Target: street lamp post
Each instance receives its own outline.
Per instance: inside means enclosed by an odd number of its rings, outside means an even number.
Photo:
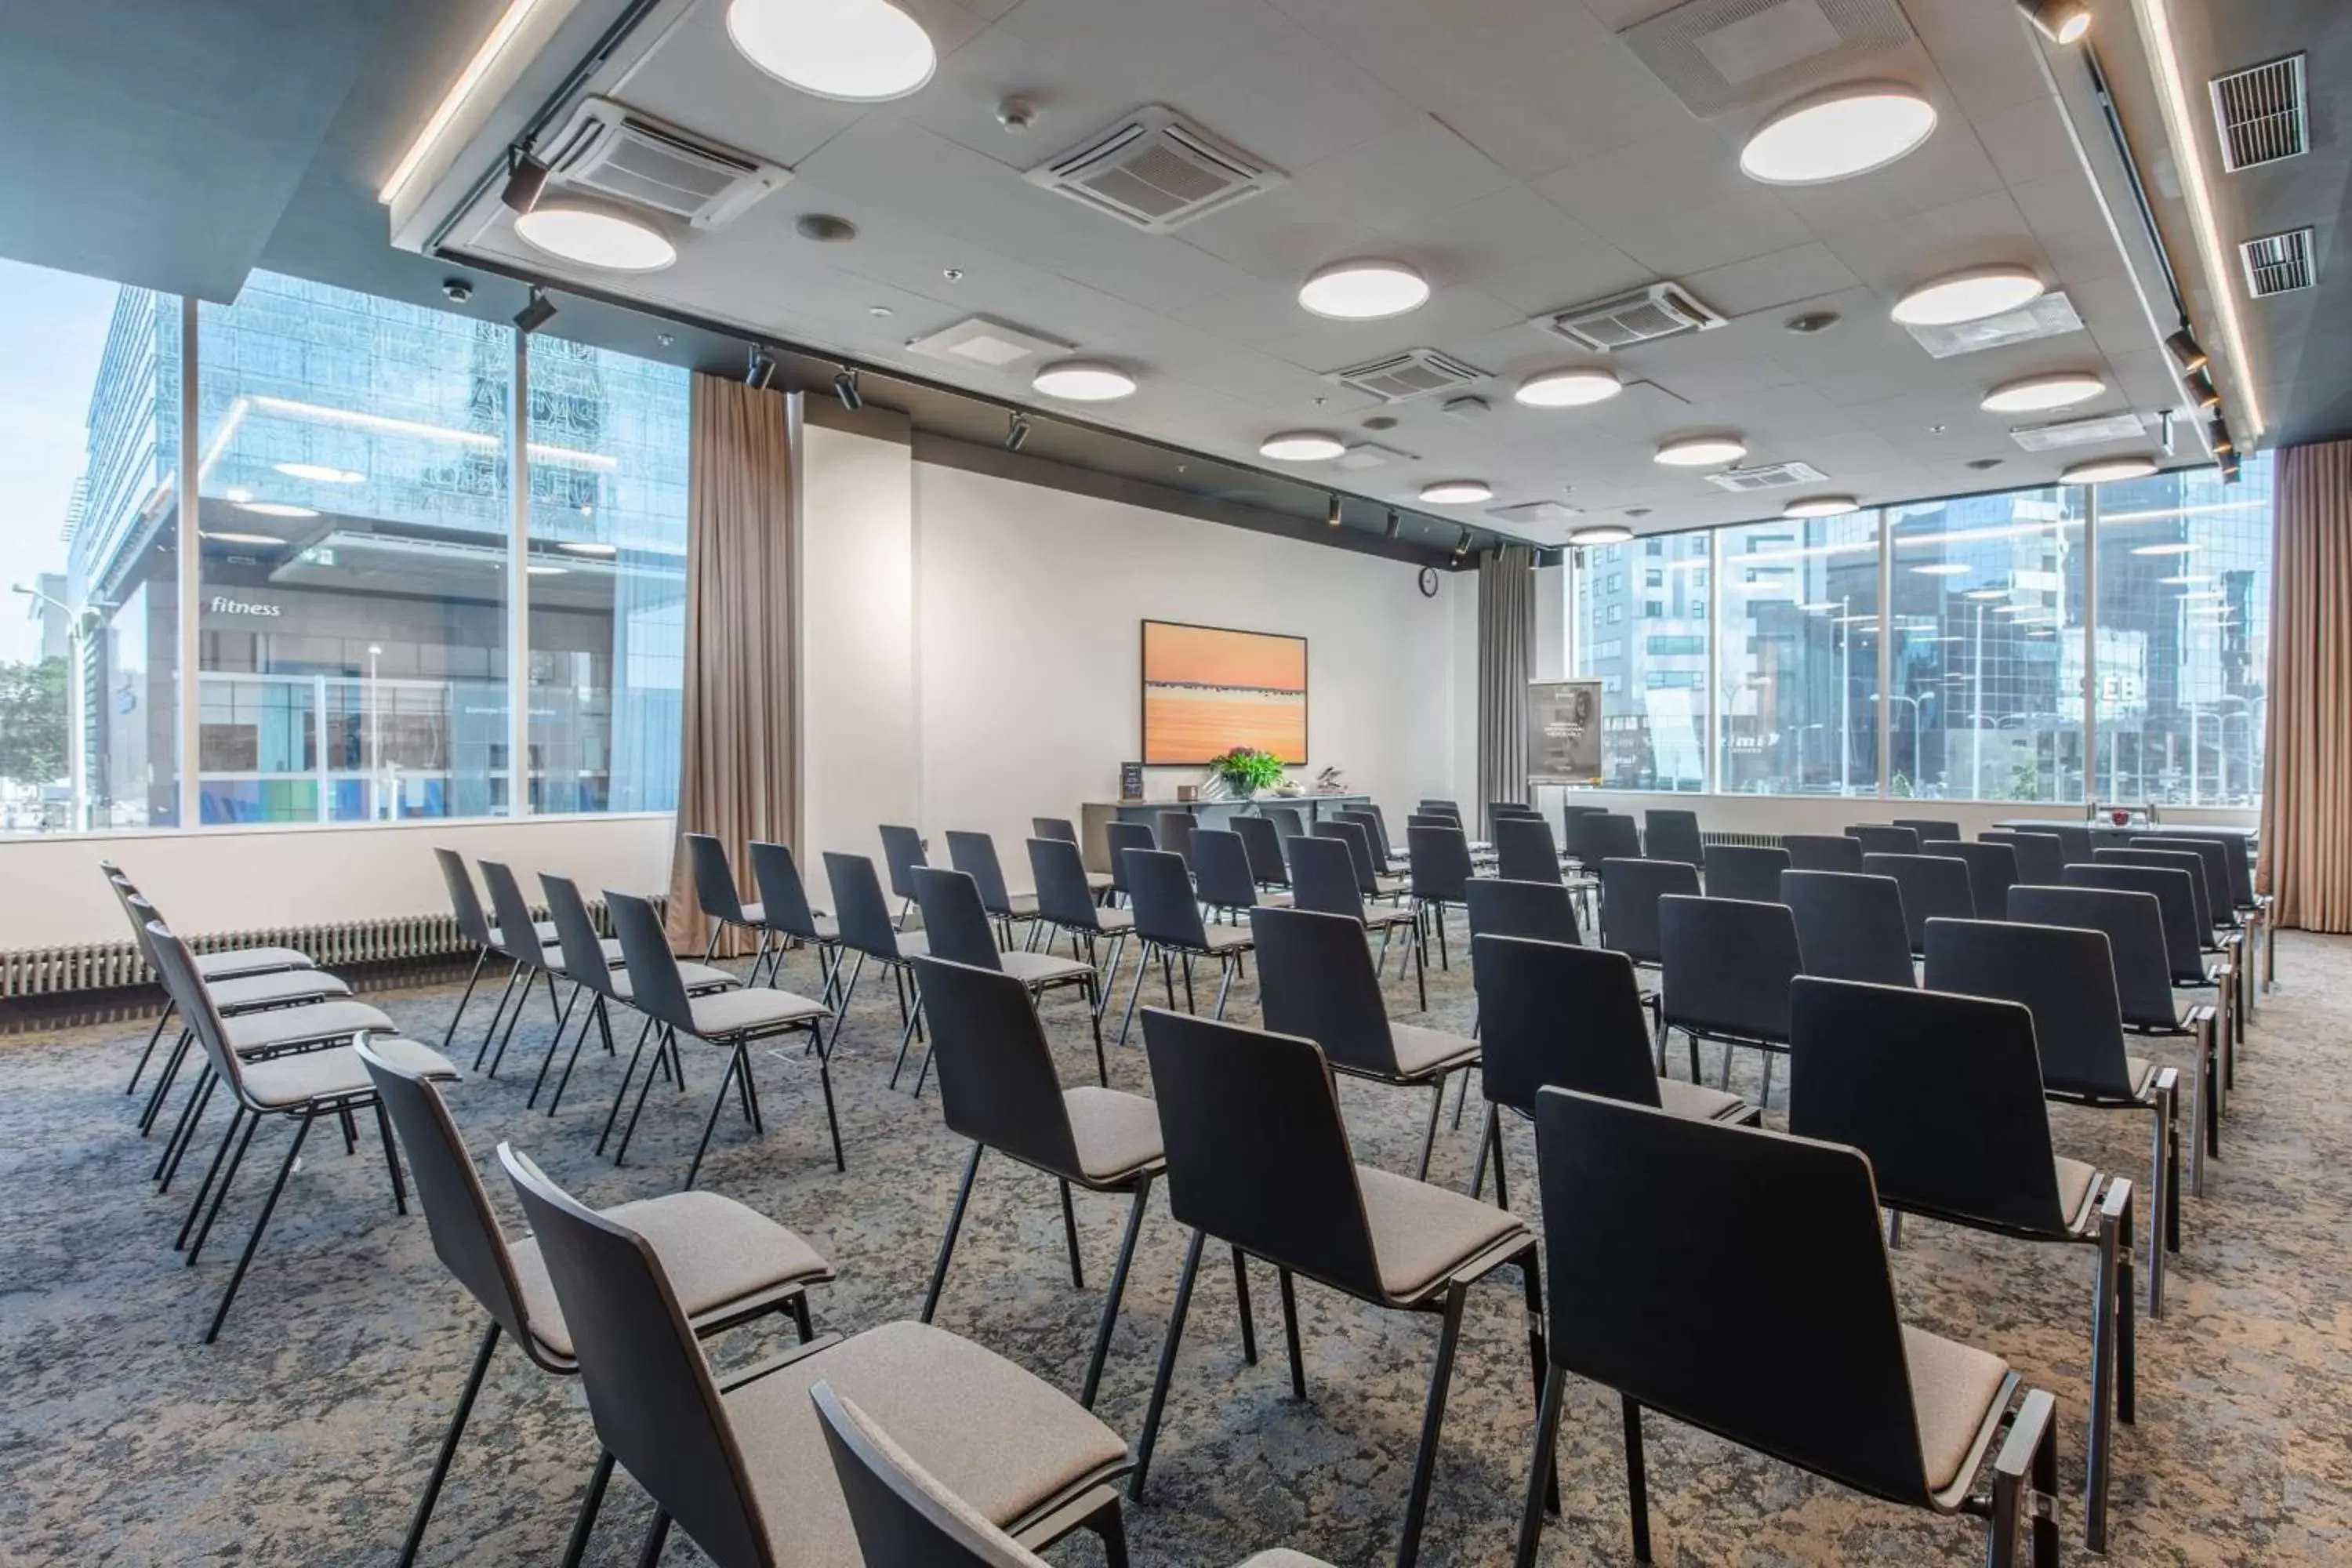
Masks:
[[[371,821],[383,816],[381,733],[381,697],[377,673],[382,649],[377,644],[368,647],[369,666],[368,700],[369,717],[369,814]]]

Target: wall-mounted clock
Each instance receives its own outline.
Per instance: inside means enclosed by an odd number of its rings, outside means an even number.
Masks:
[[[1435,597],[1439,591],[1441,580],[1438,571],[1433,566],[1424,565],[1419,573],[1418,583],[1420,592],[1426,597]]]

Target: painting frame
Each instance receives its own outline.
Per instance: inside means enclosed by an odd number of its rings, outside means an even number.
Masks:
[[[1300,685],[1297,690],[1297,755],[1280,758],[1286,766],[1307,766],[1311,752],[1311,648],[1308,637],[1300,635],[1150,617],[1144,617],[1139,626],[1139,738],[1145,766],[1156,767],[1201,766],[1235,743],[1246,743],[1248,736],[1202,752],[1200,755],[1155,753],[1151,716],[1152,660],[1151,634],[1154,627],[1297,645]]]

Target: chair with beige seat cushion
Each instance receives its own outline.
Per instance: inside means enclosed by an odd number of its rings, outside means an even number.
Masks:
[[[1043,952],[998,949],[991,927],[992,914],[984,906],[982,892],[972,875],[961,869],[918,868],[910,875],[922,914],[928,955],[1007,974],[1021,984],[1033,1002],[1041,1005],[1046,992],[1076,987],[1088,1014],[1100,1083],[1108,1086],[1108,1066],[1099,1026],[1103,992],[1098,973],[1089,962]],[[929,1075],[930,1057],[927,1051],[915,1089],[919,1097]],[[923,1008],[919,963],[915,986],[917,1009]],[[890,1082],[894,1088],[899,1072],[895,1066]]]
[[[866,857],[827,851],[824,855],[844,952],[857,954],[848,974],[837,986],[832,1002],[836,1021],[845,1019],[868,960],[888,973],[896,987],[903,1026],[898,1056],[902,1061],[909,1040],[923,1039],[920,1012],[912,1006],[908,985],[911,958],[929,951],[924,932],[901,931],[887,911],[873,862]],[[919,858],[903,875],[893,866],[894,887],[903,887],[908,910],[913,908],[912,871],[922,864]]]
[[[1152,1100],[1095,1085],[1063,1089],[1032,994],[1017,975],[926,955],[914,961],[929,1016],[946,1124],[972,1144],[941,1241],[920,1317],[932,1321],[983,1152],[992,1150],[1057,1179],[1073,1287],[1086,1288],[1071,1192],[1073,1183],[1090,1192],[1130,1196],[1129,1215],[1078,1398],[1092,1408],[1151,1186],[1164,1167],[1160,1131]],[[919,888],[923,878],[959,875],[925,869],[917,873]]]
[[[651,1495],[658,1512],[640,1561],[656,1562],[673,1521],[720,1568],[862,1568],[863,1558],[809,1393],[820,1379],[885,1423],[905,1449],[990,1522],[1036,1549],[1083,1528],[1101,1535],[1114,1568],[1124,1568],[1124,1535],[1114,1482],[1131,1464],[1120,1437],[1050,1384],[979,1346],[926,1324],[895,1321],[845,1340],[830,1334],[721,1382],[700,1352],[667,1259],[625,1220],[588,1210],[554,1185],[527,1159],[502,1144],[499,1155],[518,1191],[571,1332],[591,1415],[602,1447]]]
[[[534,934],[530,942],[501,943],[499,951],[510,959],[523,978],[503,1033],[488,1059],[488,1075],[494,1078],[520,1020],[534,978],[543,979],[556,1022],[555,1035],[559,1040],[568,1027],[570,1012],[583,987],[579,977],[572,973],[572,963],[609,969],[622,965],[623,956],[617,940],[598,937],[585,954],[570,955],[562,945],[561,927],[552,937],[541,938],[516,873],[505,863],[484,858],[478,863],[499,921],[499,931],[530,929]],[[559,998],[557,981],[572,981],[569,998]],[[482,1067],[482,1052],[478,1052],[475,1067]]]
[[[571,879],[541,872],[540,879],[557,930],[562,972],[574,985],[564,1009],[566,1019],[583,989],[591,1000],[546,1110],[550,1118],[555,1114],[591,1026],[598,1028],[607,1056],[617,1054],[610,1027],[610,1004],[634,1005],[635,985],[625,966],[607,963],[608,940],[599,937],[584,900]],[[688,996],[735,988],[740,983],[733,973],[711,964],[680,961],[676,968]],[[644,1023],[606,1122],[607,1134],[634,1075],[652,1026],[650,1018]],[[533,1106],[564,1035],[561,1026],[551,1037],[526,1104]]]
[[[1330,1067],[1315,1041],[1154,1009],[1145,1012],[1145,1037],[1166,1147],[1171,1209],[1192,1232],[1139,1445],[1132,1490],[1139,1500],[1161,1422],[1203,1246],[1211,1237],[1277,1268],[1295,1396],[1306,1397],[1294,1281],[1301,1276],[1377,1308],[1434,1314],[1443,1321],[1396,1560],[1410,1568],[1417,1556],[1468,1289],[1507,1264],[1522,1274],[1532,1372],[1539,1379],[1545,1361],[1538,1240],[1517,1216],[1461,1194],[1356,1163],[1342,1121]]]
[[[509,1241],[446,1104],[427,1077],[362,1046],[359,1054],[403,1146],[437,1256],[490,1319],[398,1558],[402,1568],[414,1561],[501,1334],[512,1340],[534,1366],[567,1377],[578,1370],[572,1340],[536,1240]],[[694,1191],[623,1204],[602,1212],[643,1236],[667,1268],[681,1309],[697,1336],[707,1338],[775,1312],[791,1315],[803,1344],[813,1337],[806,1288],[834,1279],[833,1267],[796,1234],[729,1198]],[[606,1454],[592,1478],[566,1562],[578,1563],[612,1468]]]
[[[717,954],[719,944],[731,928],[753,935],[757,943],[752,972],[755,979],[772,939],[763,906],[760,901],[744,902],[722,843],[712,834],[689,832],[681,835],[688,855],[699,912],[713,923],[703,958],[708,963]]]
[[[298,949],[273,945],[256,945],[194,953],[197,975],[209,984],[262,974],[314,969],[314,960]],[[137,938],[144,922],[130,910],[126,899],[139,890],[115,863],[102,860],[100,865],[111,890],[122,904]],[[168,999],[139,1058],[124,1093],[133,1094],[160,1038],[175,1013]]]
[[[1175,1006],[1175,970],[1181,962],[1187,1009],[1196,1006],[1193,971],[1195,959],[1215,960],[1221,975],[1213,1015],[1222,1018],[1232,986],[1255,940],[1245,927],[1204,924],[1184,858],[1177,851],[1137,849],[1122,851],[1123,867],[1139,948],[1137,968],[1118,1038],[1125,1045],[1153,956],[1158,955],[1169,1006]],[[1189,822],[1189,814],[1162,814],[1164,817],[1180,816]]]
[[[1032,838],[1065,843],[1076,847],[1082,844],[1077,827],[1068,819],[1035,816],[1032,820]],[[1091,894],[1099,901],[1108,899],[1112,889],[1113,879],[1108,872],[1084,871],[1085,881]]]
[[[820,998],[831,1004],[836,984],[841,939],[838,924],[827,914],[812,907],[796,861],[790,847],[781,843],[755,840],[748,846],[756,886],[760,891],[761,917],[775,939],[769,950],[768,984],[779,984],[784,959],[793,947],[810,947],[817,955],[821,982]],[[754,964],[751,983],[760,984],[759,966]]]
[[[1381,942],[1374,966],[1376,975],[1382,974],[1392,941],[1401,935],[1414,963],[1419,999],[1424,1010],[1427,1005],[1425,970],[1416,935],[1418,928],[1416,913],[1407,908],[1368,903],[1352,840],[1361,830],[1343,824],[1318,824],[1314,833],[1286,840],[1295,908],[1353,918],[1369,933],[1377,931]],[[1330,835],[1321,831],[1326,826],[1335,829]]]
[[[503,947],[504,933],[488,917],[461,855],[443,846],[434,850],[451,903],[453,919],[462,941],[477,948],[477,955],[465,988],[445,1030],[442,1050],[446,1051],[486,964],[495,957],[508,957]],[[495,1033],[522,971],[509,957],[509,970],[485,1040]],[[535,923],[534,933],[542,943],[557,940],[552,922]]]
[[[1118,969],[1135,922],[1131,911],[1106,904],[1115,887],[1111,876],[1087,871],[1078,845],[1060,838],[1041,837],[1028,840],[1026,847],[1035,884],[1040,920],[1070,940],[1073,954],[1102,973],[1101,994],[1107,998],[1115,986]]]
[[[1616,1393],[1622,1411],[1633,1556],[1652,1561],[1642,1428],[1645,1407],[1869,1495],[1940,1514],[1972,1513],[1990,1519],[1990,1568],[2011,1568],[2028,1519],[2034,1568],[2054,1568],[2058,1548],[2054,1399],[2028,1389],[2000,1357],[1911,1328],[1898,1317],[1869,1160],[1855,1150],[1548,1087],[1538,1093],[1537,1138],[1550,1292],[1543,1395],[1522,1510],[1517,1568],[1533,1568],[1546,1510],[1544,1486],[1572,1375]],[[1975,1491],[1990,1458],[1990,1496]]]
[[[349,1000],[334,1000],[296,1008],[278,1008],[223,1017],[226,1043],[240,1058],[249,1062],[287,1053],[348,1045],[364,1035],[395,1035],[398,1029],[390,1016],[373,1005]],[[204,1071],[153,1173],[160,1191],[168,1191],[188,1147],[215,1082],[209,1066]]]

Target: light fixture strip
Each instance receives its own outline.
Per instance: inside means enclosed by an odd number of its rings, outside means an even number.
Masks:
[[[403,155],[379,193],[379,203],[389,206],[397,201],[492,69],[545,0],[511,0]]]
[[[2227,262],[2212,208],[2199,131],[2189,115],[2167,0],[2134,0],[2134,7],[2154,70],[2167,131],[2184,176],[2182,184],[2210,289],[2216,304],[2252,440],[2260,437],[2266,426],[2238,311],[2235,290],[2238,274]]]

